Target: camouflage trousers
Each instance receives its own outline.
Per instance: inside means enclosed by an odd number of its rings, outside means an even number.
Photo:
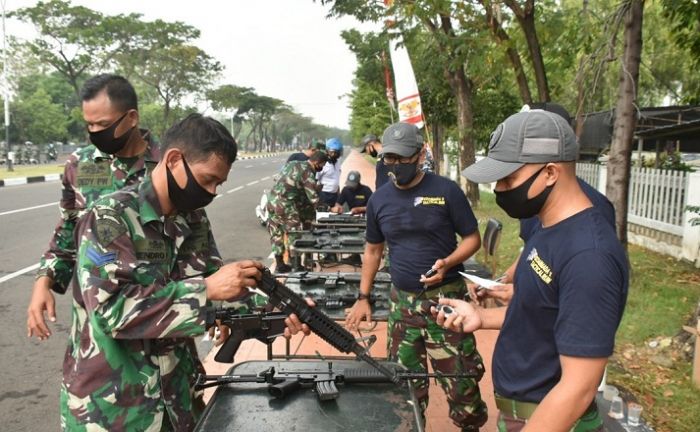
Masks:
[[[595,411],[585,414],[581,417],[570,431],[571,432],[604,432],[603,422],[598,411],[596,409]],[[520,432],[525,426],[528,420],[513,417],[500,412],[497,426],[498,428],[498,432]]]
[[[283,255],[288,248],[287,242],[291,242],[294,240],[288,238],[290,231],[310,228],[311,222],[308,218],[308,215],[304,218],[297,213],[280,215],[275,213],[269,213],[269,217],[267,226],[270,238],[273,255]]]
[[[427,372],[427,360],[430,360],[434,372],[452,373],[477,373],[477,378],[453,378],[437,379],[446,394],[449,407],[449,415],[453,422],[464,431],[476,431],[487,421],[487,406],[481,398],[478,382],[484,374],[483,362],[476,348],[476,342],[473,334],[457,333],[449,331],[438,325],[430,314],[421,311],[420,304],[426,298],[435,299],[441,292],[445,298],[462,298],[467,290],[463,282],[459,280],[436,289],[416,300],[411,293],[392,288],[391,297],[391,309],[388,320],[388,347],[389,359],[399,363],[412,371]],[[423,417],[428,404],[429,380],[417,380],[414,384],[415,392]]]

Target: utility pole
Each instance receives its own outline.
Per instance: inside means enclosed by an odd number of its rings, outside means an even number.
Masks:
[[[10,120],[9,105],[9,87],[7,73],[7,56],[6,37],[5,24],[6,0],[2,0],[1,7],[2,5],[2,25],[3,47],[3,66],[2,81],[4,106],[5,141],[7,164],[8,162],[8,171],[14,171],[13,166],[13,162],[9,157],[10,150],[9,133]]]

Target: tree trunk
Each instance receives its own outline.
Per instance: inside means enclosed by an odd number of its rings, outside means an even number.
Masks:
[[[502,27],[501,23],[494,14],[493,4],[484,0],[480,0],[484,7],[486,14],[486,21],[497,43],[505,48],[507,57],[512,67],[523,103],[528,104],[532,103],[532,99],[528,83],[527,77],[525,73],[519,53],[518,53],[508,35]]]
[[[458,131],[460,147],[460,170],[472,165],[475,161],[475,151],[473,137],[472,83],[467,77],[462,67],[454,71],[446,71],[449,77],[449,81],[457,102],[457,115]],[[478,184],[466,180],[465,178],[458,174],[462,188],[465,190],[467,197],[474,208],[479,205],[479,193]]]
[[[442,171],[441,167],[442,155],[443,154],[441,140],[442,139],[438,122],[434,122],[431,126],[431,131],[433,142],[432,150],[433,150],[434,169],[436,174],[440,175]]]
[[[607,171],[607,179],[606,194],[613,204],[616,212],[616,228],[618,237],[622,244],[627,248],[627,221],[630,169],[631,165],[631,155],[637,114],[636,110],[638,81],[642,47],[642,27],[644,0],[629,0],[621,6],[625,9],[624,52],[620,67],[620,74],[617,105],[616,103],[614,128]]]
[[[536,30],[535,19],[535,9],[534,0],[526,0],[524,9],[516,0],[505,0],[506,5],[513,11],[523,31],[529,50],[536,82],[537,86],[539,101],[544,102],[550,101],[549,91],[545,68],[540,46]]]

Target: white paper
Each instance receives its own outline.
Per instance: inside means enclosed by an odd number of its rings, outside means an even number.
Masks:
[[[491,289],[495,286],[502,285],[502,282],[500,282],[483,278],[470,274],[462,272],[459,272],[463,277],[480,286],[486,289]]]

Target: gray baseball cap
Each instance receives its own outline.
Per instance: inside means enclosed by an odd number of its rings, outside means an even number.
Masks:
[[[418,129],[414,124],[400,122],[390,125],[384,132],[382,140],[383,143],[382,154],[393,153],[405,158],[413,155],[423,147],[423,138]]]
[[[348,175],[346,179],[346,184],[347,186],[356,187],[360,182],[360,173],[357,171],[351,171]]]
[[[367,151],[367,144],[374,141],[379,141],[376,135],[372,134],[369,134],[363,137],[361,142],[362,148],[360,151],[362,153],[366,153]]]
[[[491,135],[488,156],[463,170],[462,175],[471,181],[478,183],[490,183],[508,176],[526,164],[574,161],[578,158],[579,146],[573,130],[562,116],[550,112],[536,109],[512,115],[499,125]]]

